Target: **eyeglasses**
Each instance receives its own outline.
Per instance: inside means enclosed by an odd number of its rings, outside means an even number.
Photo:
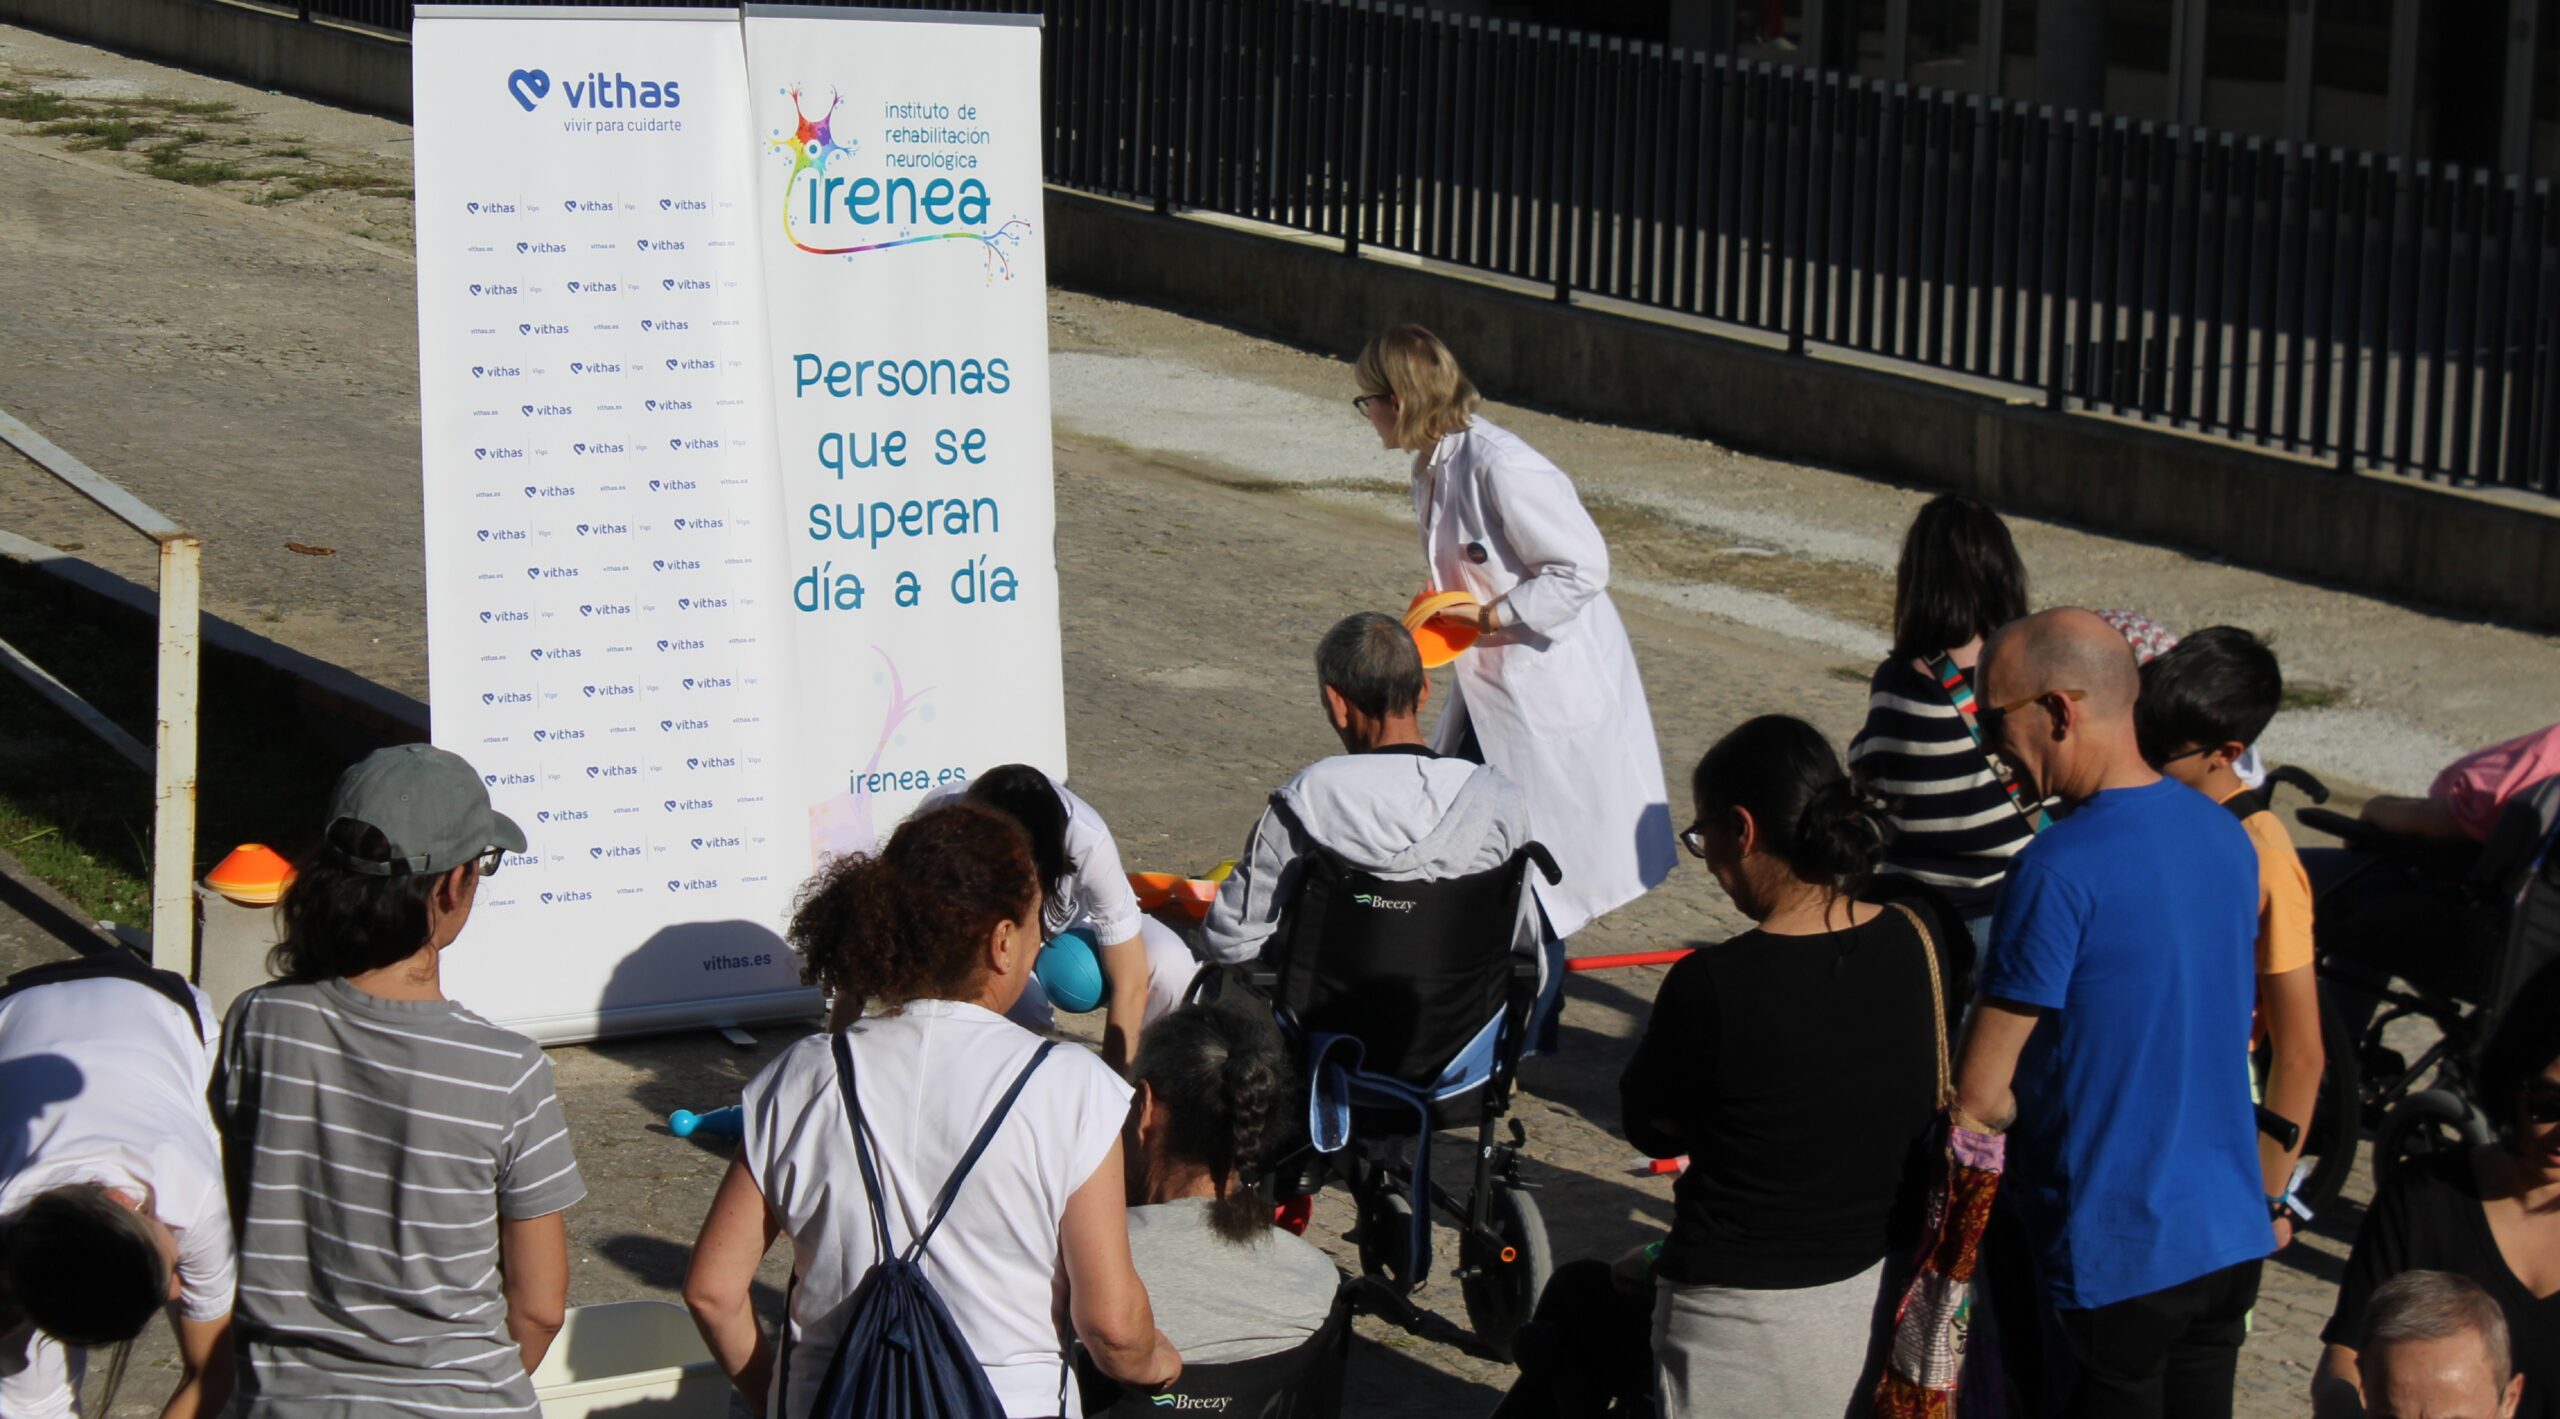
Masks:
[[[2526,1092],[2521,1099],[2521,1108],[2527,1121],[2537,1126],[2549,1126],[2560,1123],[2560,1092],[2535,1090]]]
[[[2154,768],[2165,768],[2169,765],[2191,757],[2210,754],[2219,746],[2211,745],[2201,745],[2166,756],[2154,762]]]
[[[2058,695],[2072,702],[2084,702],[2089,694],[2086,690],[2067,689],[2040,691],[2007,704],[1979,709],[1976,714],[1977,723],[1986,736],[1996,734],[2000,725],[2008,714],[2040,702],[2049,696]]]
[[[474,860],[478,876],[485,878],[496,874],[503,862],[506,850],[501,847],[491,847]]]
[[[1707,858],[1706,843],[1702,827],[1693,826],[1680,832],[1678,838],[1683,848],[1693,856],[1701,860]]]
[[[1365,394],[1354,398],[1351,402],[1355,410],[1364,418],[1368,416],[1368,406],[1374,402],[1384,402],[1393,403],[1393,396],[1384,394]]]

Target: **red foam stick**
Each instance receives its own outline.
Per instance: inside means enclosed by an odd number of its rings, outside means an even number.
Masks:
[[[1574,958],[1566,962],[1568,970],[1577,972],[1595,970],[1671,964],[1690,954],[1690,947],[1667,950]]]

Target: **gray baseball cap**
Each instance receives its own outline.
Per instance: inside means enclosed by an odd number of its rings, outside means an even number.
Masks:
[[[328,825],[351,819],[378,830],[390,843],[390,861],[373,861],[334,851],[337,860],[350,870],[377,876],[444,873],[496,847],[521,853],[528,844],[517,823],[494,809],[481,775],[461,756],[430,745],[413,743],[378,750],[347,770],[336,783],[328,808]]]

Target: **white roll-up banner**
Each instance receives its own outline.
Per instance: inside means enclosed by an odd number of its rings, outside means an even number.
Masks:
[[[545,1042],[810,1016],[815,1004],[782,937],[795,891],[830,856],[874,848],[929,789],[1011,761],[1066,775],[1052,492],[1039,144],[1039,33],[1032,18],[790,6],[714,10],[419,6],[414,47],[420,377],[432,737],[470,760],[531,842],[481,885],[471,923],[443,963],[446,990],[469,1008]]]

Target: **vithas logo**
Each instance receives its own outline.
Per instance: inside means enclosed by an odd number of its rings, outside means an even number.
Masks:
[[[676,108],[681,102],[678,80],[631,80],[618,71],[609,76],[598,70],[560,82],[558,86],[571,109]],[[541,68],[521,68],[510,71],[506,83],[507,91],[525,112],[531,113],[554,87],[551,77]]]

